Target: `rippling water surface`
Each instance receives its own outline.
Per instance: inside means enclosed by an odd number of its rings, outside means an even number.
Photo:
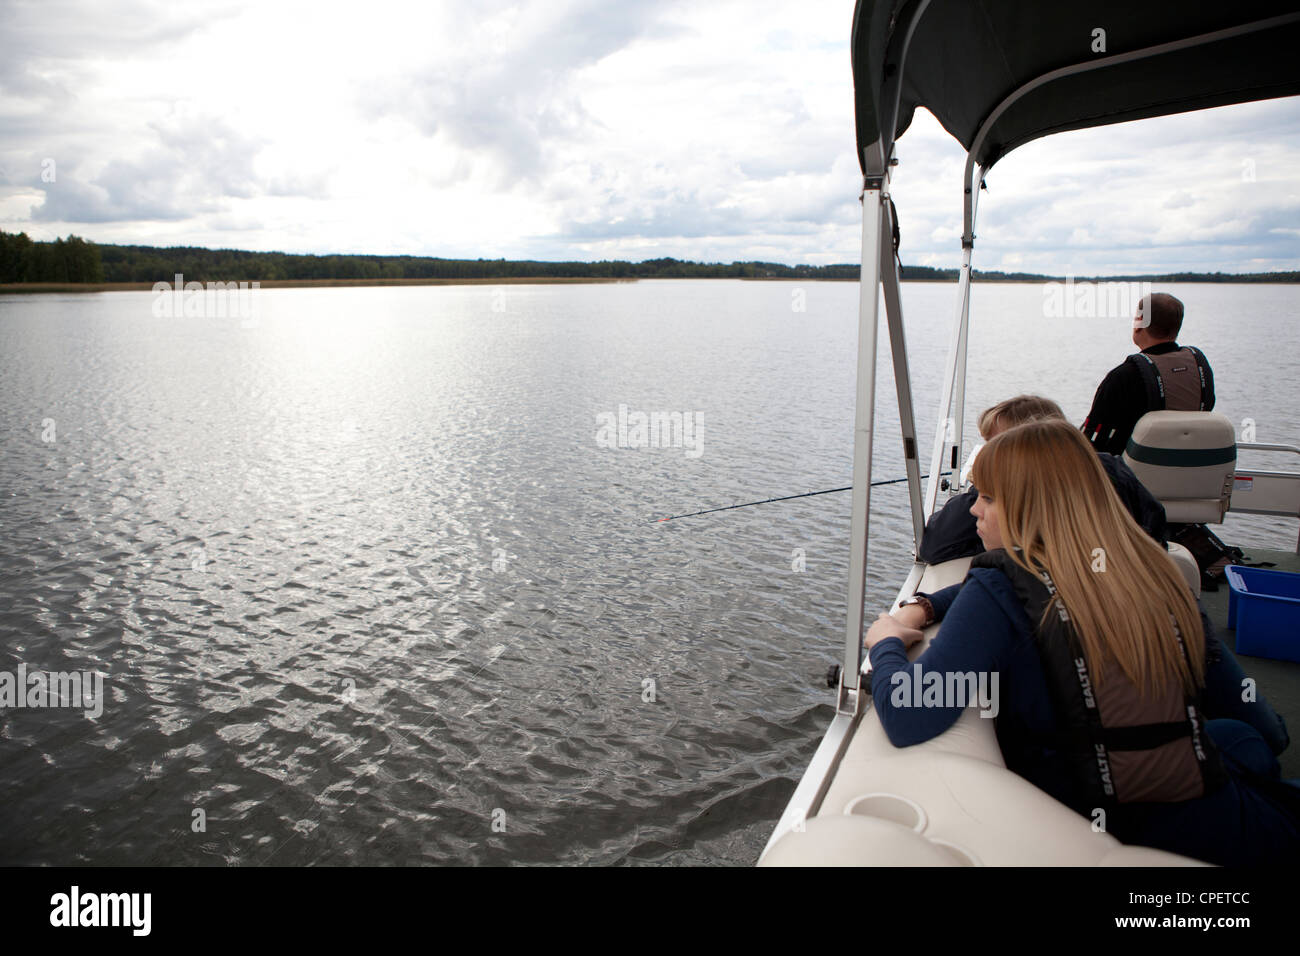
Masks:
[[[856,285],[678,281],[604,285],[261,290],[255,320],[155,317],[150,293],[0,297],[0,671],[102,672],[104,712],[93,719],[71,707],[0,711],[0,863],[71,864],[753,863],[832,714],[823,674],[842,641],[849,501],[842,493],[659,524],[655,517],[850,483]],[[976,288],[968,420],[983,406],[1025,389],[1049,393],[1078,421],[1103,373],[1130,351],[1124,319],[1045,319],[1040,286]],[[1258,440],[1299,443],[1294,352],[1260,344],[1294,341],[1300,298],[1294,286],[1183,286],[1190,342],[1204,347],[1216,370],[1221,412],[1256,422]],[[920,429],[931,433],[954,293],[950,285],[912,284],[904,292]],[[889,600],[910,554],[905,485],[873,492],[872,604]],[[600,414],[629,410],[694,415],[700,448],[606,448],[597,441]],[[902,475],[889,358],[882,353],[876,477]],[[1230,521],[1232,541],[1285,547],[1295,539],[1294,522]]]

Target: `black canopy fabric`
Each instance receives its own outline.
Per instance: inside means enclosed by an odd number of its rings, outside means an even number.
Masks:
[[[989,167],[1013,148],[1047,134],[1230,104],[1300,94],[1300,0],[1179,0],[1173,3],[1148,0],[886,0],[858,0],[852,46],[859,162],[864,164],[864,151],[880,138],[880,126],[892,108],[892,91],[899,93],[894,135],[885,139],[886,150],[907,129],[916,106],[925,106],[968,151],[976,147],[975,162]],[[1022,86],[1046,79],[1004,107],[977,144],[981,128]],[[904,58],[901,53],[909,24],[914,26]],[[904,63],[899,92],[898,59]]]

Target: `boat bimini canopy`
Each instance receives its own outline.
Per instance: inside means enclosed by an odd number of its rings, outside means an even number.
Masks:
[[[859,157],[878,140],[889,146],[909,127],[914,109],[923,105],[972,155],[974,162],[987,168],[1019,145],[1048,134],[1300,93],[1300,74],[1295,65],[1300,19],[1294,0],[1184,0],[1176,4],[1134,0],[1091,0],[1087,3],[1043,2],[1039,0],[862,0],[855,14],[852,47]]]
[[[1013,148],[1047,134],[1300,93],[1300,15],[1294,0],[1183,0],[1175,5],[1139,0],[1089,0],[1088,4],[1034,0],[860,0],[855,11],[852,46],[858,156],[864,176],[862,258],[848,619],[835,722],[851,722],[859,708],[874,404],[878,286],[883,288],[897,390],[915,543],[919,545],[926,517],[935,508],[943,470],[955,470],[961,459],[970,268],[978,190],[988,169]],[[905,132],[918,105],[926,107],[969,153],[963,179],[964,211],[958,295],[926,489],[922,492],[894,242],[896,225],[888,187],[896,140]],[[846,739],[847,727],[833,726],[827,737]],[[923,568],[917,564],[902,593],[917,581]],[[834,764],[834,744],[825,756]]]

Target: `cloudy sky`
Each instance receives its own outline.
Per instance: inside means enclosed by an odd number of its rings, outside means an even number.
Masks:
[[[761,260],[817,264],[857,261],[860,223],[849,58],[852,0],[643,2],[604,0],[369,2],[0,1],[0,228],[46,239],[73,233],[107,243],[184,244],[267,250],[557,259],[678,257],[706,261]],[[1083,274],[1184,269],[1231,272],[1300,269],[1300,100],[1279,100],[1043,139],[1008,156],[991,172],[978,223],[977,267]],[[961,149],[930,117],[921,113],[901,142],[895,186],[906,263],[952,266],[958,261]]]

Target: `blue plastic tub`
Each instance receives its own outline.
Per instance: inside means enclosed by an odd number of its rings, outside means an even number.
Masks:
[[[1229,565],[1224,571],[1230,587],[1228,617],[1228,627],[1236,629],[1236,653],[1300,662],[1300,573]]]

